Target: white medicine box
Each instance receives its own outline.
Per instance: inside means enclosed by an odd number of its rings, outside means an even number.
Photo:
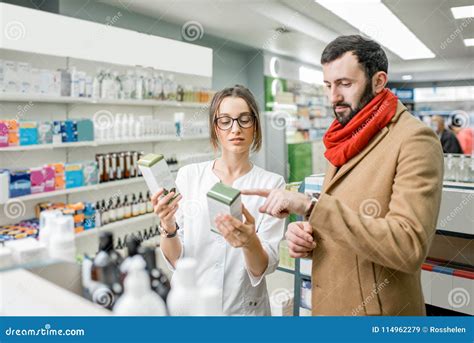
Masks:
[[[177,193],[177,191],[174,179],[169,169],[165,159],[163,155],[159,154],[147,154],[138,161],[138,166],[141,172],[152,195],[158,192],[159,188],[164,188],[165,192],[165,195],[171,192]]]
[[[211,226],[211,231],[220,234],[220,233],[215,226],[215,218],[220,214],[229,214],[238,220],[242,220],[242,209],[241,196],[240,191],[224,184],[220,182],[218,182],[208,191],[207,196],[208,207],[209,211],[209,215]]]

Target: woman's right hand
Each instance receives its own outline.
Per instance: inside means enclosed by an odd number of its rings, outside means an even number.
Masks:
[[[182,197],[181,193],[174,199],[170,202],[171,199],[175,196],[175,192],[171,192],[161,198],[165,191],[162,187],[158,192],[152,195],[151,200],[152,204],[154,208],[154,212],[158,215],[160,219],[161,225],[167,232],[171,233],[175,231],[176,227],[176,221],[175,216],[177,209],[178,211],[179,204],[178,204]]]

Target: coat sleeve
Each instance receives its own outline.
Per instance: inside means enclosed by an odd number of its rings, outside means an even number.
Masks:
[[[268,256],[268,264],[266,269],[263,274],[257,277],[252,274],[245,264],[245,267],[250,280],[253,287],[257,287],[266,276],[274,272],[278,266],[279,262],[279,245],[283,237],[285,222],[285,220],[276,218],[266,214],[262,214],[262,222],[257,224],[257,235],[259,238],[263,248]],[[281,177],[273,188],[278,189],[285,187],[284,179]]]
[[[443,156],[441,146],[439,141],[429,128],[423,128],[406,137],[400,148],[388,211],[384,217],[377,218],[366,216],[344,204],[344,201],[327,194],[322,194],[310,217],[310,222],[314,229],[321,239],[332,240],[377,264],[408,273],[414,273],[419,269],[426,256],[436,225],[440,206],[443,174]]]

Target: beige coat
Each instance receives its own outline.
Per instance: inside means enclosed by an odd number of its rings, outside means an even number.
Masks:
[[[327,171],[321,196],[310,217],[317,245],[313,252],[312,283],[312,315],[426,315],[420,280],[421,265],[425,258],[435,231],[442,192],[443,164],[443,154],[439,140],[432,130],[409,113],[399,101],[396,114],[390,123],[377,134],[363,150],[338,170],[331,164]]]

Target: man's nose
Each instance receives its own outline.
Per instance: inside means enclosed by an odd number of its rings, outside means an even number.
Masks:
[[[342,101],[343,101],[343,97],[342,96],[334,86],[330,91],[329,97],[331,98],[329,99],[333,106]]]

